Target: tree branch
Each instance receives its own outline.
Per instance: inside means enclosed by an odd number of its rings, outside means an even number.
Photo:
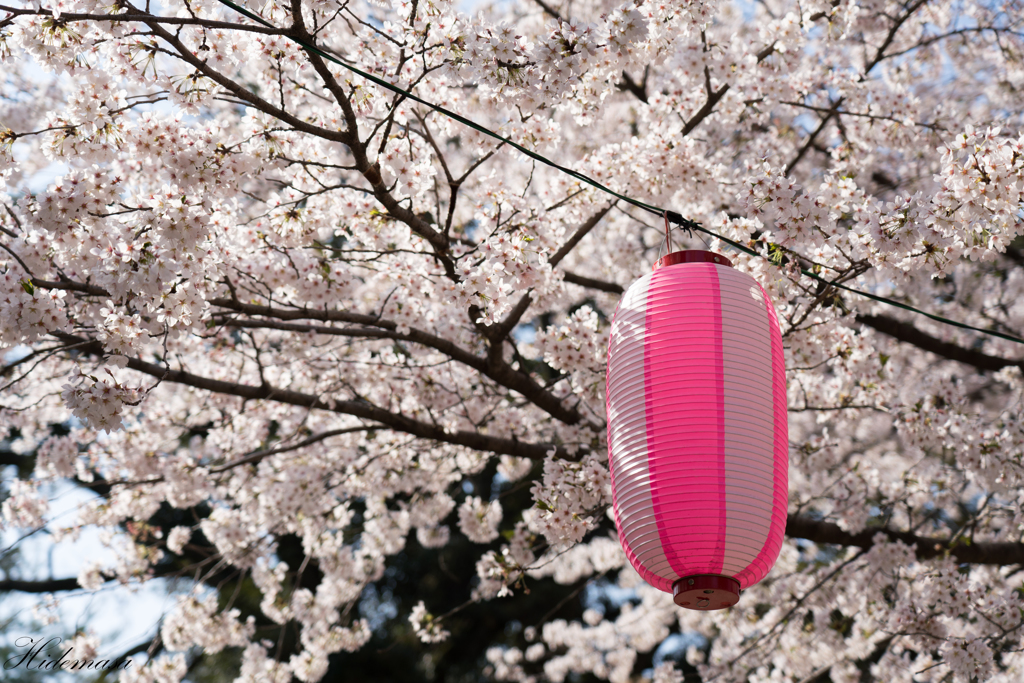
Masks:
[[[706,91],[707,99],[704,105],[684,124],[681,135],[686,136],[696,128],[705,118],[711,114],[715,106],[730,89],[731,85],[727,83],[722,85],[717,91],[711,89],[710,72],[705,66]],[[775,46],[774,42],[757,52],[757,63],[761,62],[774,52]]]
[[[688,120],[684,124],[681,135],[686,136],[696,128],[707,116],[711,114],[715,106],[728,91],[730,88],[730,84],[725,84],[716,91],[710,89],[710,80],[708,80],[707,97],[705,104]]]
[[[0,592],[15,591],[30,593],[48,593],[83,589],[76,578],[69,578],[57,579],[52,578],[48,579],[32,580],[8,579],[0,580]],[[155,566],[145,575],[145,579],[158,578],[183,574],[182,568],[170,563]],[[118,578],[112,574],[100,574],[106,583]]]
[[[646,91],[647,77],[649,70],[649,64],[645,69],[645,74],[642,82],[638,83],[634,80],[626,70],[622,70],[622,82],[617,86],[622,90],[627,91],[634,95],[637,99],[646,104],[648,103],[648,96]]]
[[[549,264],[553,267],[557,265],[600,221],[616,204],[617,200],[598,211],[579,226],[575,232],[557,252],[548,259]]]
[[[420,344],[439,351],[477,371],[508,389],[515,391],[553,417],[569,425],[580,423],[583,418],[576,409],[569,408],[526,373],[514,371],[507,363],[501,362],[496,364],[478,356],[448,340],[421,330],[412,329],[406,334],[397,333],[397,323],[374,316],[346,311],[333,311],[314,309],[286,309],[247,303],[228,298],[215,298],[208,301],[212,305],[248,315],[275,318],[282,320],[319,320],[329,322],[341,322],[379,328],[379,331],[300,325],[291,325],[260,321],[232,321],[227,324],[238,327],[277,329],[300,332],[313,332],[343,336],[398,339]],[[110,296],[104,289],[90,285],[71,281],[56,282],[34,279],[34,286],[49,289],[63,289],[98,296]]]
[[[341,143],[349,146],[355,135],[355,131],[334,131],[316,126],[305,121],[272,104],[209,66],[206,61],[199,58],[174,35],[163,28],[157,17],[146,19],[139,19],[157,36],[173,47],[178,58],[189,64],[205,76],[227,90],[235,97],[293,127],[295,130],[311,134],[319,138]],[[147,14],[135,7],[127,5],[135,13],[142,15]],[[281,35],[290,35],[287,30],[281,29],[277,32]]]
[[[435,349],[464,364],[505,387],[514,390],[555,418],[567,424],[578,424],[583,418],[577,411],[563,405],[561,401],[524,373],[515,371],[503,361],[496,364],[478,356],[446,339],[420,330],[412,329],[406,334],[397,332],[397,323],[370,315],[347,312],[306,309],[283,309],[253,304],[247,304],[227,298],[210,299],[211,304],[246,314],[289,320],[308,319],[352,323],[380,328],[389,332],[310,326],[291,326],[271,323],[236,321],[229,323],[241,327],[267,327],[304,332],[312,331],[320,333],[347,336],[382,337],[410,341]]]
[[[391,429],[422,438],[483,451],[541,460],[553,449],[558,457],[571,460],[578,459],[582,454],[572,457],[564,448],[548,444],[536,444],[468,431],[446,431],[443,427],[391,412],[365,401],[322,399],[317,396],[265,384],[256,386],[213,379],[147,362],[137,358],[128,358],[127,367],[165,382],[180,384],[203,390],[250,400],[270,400],[285,404],[348,415],[380,423]],[[106,354],[100,342],[57,332],[60,338],[77,343],[79,352],[102,356]]]
[[[358,139],[358,122],[356,114],[344,89],[331,72],[323,58],[312,49],[303,45],[306,57],[342,110],[347,127],[351,134],[345,142],[352,153],[355,167],[372,188],[374,198],[395,218],[408,226],[412,232],[426,240],[433,248],[435,255],[444,268],[448,278],[458,282],[455,265],[449,254],[449,238],[443,233],[435,230],[413,210],[400,204],[389,191],[382,177],[379,163],[370,159],[367,153],[367,144]],[[292,28],[299,38],[315,48],[315,37],[297,25]]]
[[[623,287],[617,284],[585,277],[566,271],[563,274],[563,279],[567,282],[584,287],[615,294],[621,294],[625,291]]]
[[[110,295],[105,289],[84,283],[80,283],[68,280],[56,281],[49,281],[33,278],[32,283],[34,286],[50,290],[53,289],[79,292],[85,294],[97,296],[109,297]]]
[[[492,349],[500,349],[500,345],[506,337],[519,322],[532,301],[532,295],[528,290],[521,298],[513,308],[499,324],[482,329],[492,344]],[[584,222],[558,251],[548,259],[548,263],[554,268],[600,221],[616,204],[618,200],[598,211]]]
[[[825,128],[832,118],[837,112],[839,106],[845,101],[845,97],[840,97],[831,107],[825,111],[817,128],[812,132],[791,161],[784,168],[783,175],[787,176],[790,172],[802,159],[811,148],[815,145],[817,137]]]
[[[1007,359],[964,348],[950,342],[946,342],[919,330],[911,324],[887,316],[857,315],[856,321],[903,342],[908,343],[946,359],[952,360],[972,366],[982,371],[997,371],[1005,367],[1012,366],[1024,368],[1024,360]]]
[[[880,532],[893,541],[900,541],[915,549],[917,559],[924,560],[949,555],[961,563],[996,565],[1024,564],[1024,544],[1007,542],[956,544],[946,540],[919,536],[909,532],[904,532],[883,528],[869,528],[855,534],[844,531],[836,524],[813,519],[802,515],[789,515],[787,519],[786,536],[808,540],[816,543],[859,547],[866,550],[874,545],[874,537]]]
[[[60,17],[61,22],[104,21],[116,23],[127,22],[145,23],[151,21],[157,21],[162,24],[175,25],[192,25],[204,28],[237,30],[270,35],[288,35],[289,31],[282,29],[204,19],[197,17],[175,17],[159,16],[146,13],[102,14],[72,13],[61,12]],[[4,5],[0,5],[0,11],[11,13],[16,16],[33,15],[53,17],[52,11],[9,7]]]
[[[211,468],[209,472],[214,475],[245,464],[255,464],[272,455],[294,451],[335,436],[358,432],[364,432],[382,428],[382,425],[361,425],[356,427],[336,429],[313,435],[301,441],[291,445],[258,451],[223,465]]]
[[[535,3],[541,7],[542,10],[557,21],[560,22],[564,21],[559,12],[552,7],[543,0],[534,0]]]
[[[34,456],[20,455],[8,449],[0,449],[0,467],[5,466],[15,466],[20,470],[31,470],[34,465],[35,460]],[[4,433],[0,431],[0,436]]]
[[[906,13],[897,19],[891,27],[881,45],[877,50],[873,58],[865,67],[863,72],[857,82],[865,81],[867,76],[885,57],[885,51],[892,43],[903,24],[922,6],[929,0],[917,0],[914,4],[907,8]],[[845,100],[845,96],[839,98],[826,112],[816,130],[812,132],[807,140],[790,163],[786,165],[783,175],[788,175],[799,162],[810,148],[814,146],[817,137],[836,114],[838,108]]]
[[[33,581],[34,580],[26,580],[10,579],[0,580],[0,592],[16,591],[30,593],[51,593],[55,592],[76,590],[81,588],[77,578],[66,578],[64,579],[53,579]]]

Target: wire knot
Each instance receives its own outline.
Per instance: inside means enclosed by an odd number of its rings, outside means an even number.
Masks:
[[[667,210],[664,212],[666,223],[666,228],[668,228],[668,224],[671,223],[678,226],[687,232],[688,237],[692,238],[694,229],[700,229],[700,224],[686,218],[677,212]]]

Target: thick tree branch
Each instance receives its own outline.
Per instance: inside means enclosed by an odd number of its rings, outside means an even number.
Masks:
[[[639,84],[634,80],[627,71],[622,70],[622,81],[618,87],[622,90],[627,91],[634,95],[637,99],[646,104],[648,103],[648,98],[646,90],[647,78],[649,71],[649,64],[645,69],[643,80]]]
[[[5,466],[16,466],[20,470],[31,469],[34,465],[35,459],[33,456],[17,454],[9,449],[0,449],[0,467]],[[0,432],[0,436],[3,436],[3,432]]]
[[[623,287],[617,284],[590,278],[566,271],[563,275],[563,279],[568,282],[584,287],[615,294],[621,294],[625,291]]]
[[[67,280],[57,281],[49,281],[33,278],[32,282],[34,286],[46,289],[73,291],[94,296],[110,297],[110,295],[105,289],[92,285]]]
[[[568,255],[571,251],[600,221],[616,204],[617,200],[598,211],[580,225],[574,233],[559,250],[549,258],[548,262],[553,267],[555,266]]]
[[[33,580],[24,580],[12,579],[0,580],[0,592],[17,591],[31,593],[50,593],[76,590],[81,588],[77,578],[67,578],[63,579]]]
[[[483,451],[541,460],[553,449],[558,457],[577,460],[563,448],[548,444],[536,444],[469,431],[446,431],[443,427],[394,413],[364,401],[323,399],[317,396],[296,391],[264,385],[257,386],[212,379],[181,370],[175,370],[135,358],[128,358],[127,367],[165,382],[180,384],[215,393],[251,400],[270,400],[285,404],[349,415],[382,424],[391,429],[422,438]],[[59,333],[60,338],[78,344],[77,351],[96,355],[105,355],[101,343]]]
[[[1024,368],[1024,360],[1007,359],[964,348],[950,342],[946,342],[919,330],[911,324],[887,316],[857,315],[856,321],[905,343],[910,344],[944,358],[969,365],[983,371],[997,371],[1005,367],[1014,366]]]
[[[525,373],[515,371],[505,362],[495,363],[480,357],[448,340],[420,330],[412,329],[404,334],[397,332],[397,323],[372,316],[341,311],[331,311],[307,309],[284,309],[245,303],[225,298],[211,299],[211,304],[246,314],[288,320],[307,319],[358,324],[380,328],[388,333],[372,330],[267,324],[260,321],[234,321],[230,323],[242,327],[273,327],[303,332],[313,331],[319,333],[346,336],[382,337],[409,341],[435,349],[464,364],[505,387],[514,390],[555,418],[568,424],[577,424],[583,417],[576,411],[563,405],[560,399],[552,395]]]
[[[57,579],[51,578],[49,579],[31,580],[9,579],[0,580],[0,592],[16,591],[31,593],[49,593],[83,589],[76,578],[69,578]],[[154,567],[145,575],[146,579],[185,575],[188,571],[183,571],[181,567],[171,563],[165,563]],[[118,577],[112,574],[102,574],[104,581],[111,581]]]
[[[880,528],[870,528],[855,534],[843,530],[836,524],[813,519],[802,515],[789,515],[787,521],[786,536],[808,540],[816,543],[858,547],[865,549],[873,547],[875,535],[882,533],[893,541],[900,541],[915,548],[916,556],[920,561],[947,555],[962,563],[997,565],[1024,564],[1024,544],[1007,542],[989,542],[966,544],[952,544],[946,540],[918,536],[912,533]]]
[[[525,373],[515,371],[505,362],[494,364],[446,339],[415,328],[404,334],[397,332],[398,324],[372,315],[348,312],[311,309],[288,309],[245,303],[229,298],[215,298],[210,300],[211,305],[248,315],[287,320],[315,320],[362,325],[377,329],[338,328],[303,325],[291,325],[266,321],[231,320],[228,324],[237,327],[277,329],[300,332],[312,332],[342,336],[374,338],[386,338],[408,341],[432,348],[471,368],[507,388],[517,392],[553,417],[568,424],[578,424],[583,418],[577,411],[568,407]],[[49,289],[61,289],[80,292],[96,296],[110,296],[104,289],[86,284],[69,281],[57,282],[33,279],[34,286]]]

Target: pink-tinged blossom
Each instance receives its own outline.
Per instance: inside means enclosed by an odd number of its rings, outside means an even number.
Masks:
[[[467,538],[476,543],[487,543],[497,538],[499,534],[497,529],[502,517],[502,509],[500,503],[495,500],[485,503],[478,497],[470,495],[459,508],[459,529]]]
[[[427,611],[423,602],[422,600],[414,606],[408,620],[412,626],[417,637],[424,643],[435,643],[442,642],[447,639],[450,633],[441,627],[441,623],[439,619]]]
[[[109,368],[104,368],[104,376],[86,375],[79,373],[72,383],[65,384],[61,393],[62,397],[75,416],[96,430],[113,431],[122,426],[122,414],[126,404],[136,403],[141,396],[138,388],[128,387],[118,381]]]
[[[0,512],[5,528],[32,529],[43,526],[49,506],[47,501],[36,482],[16,479],[9,484],[8,496],[0,508]]]
[[[215,596],[209,596],[201,600],[193,596],[184,596],[164,619],[161,628],[161,637],[167,649],[173,651],[186,650],[196,644],[207,651],[214,653],[231,646],[244,646],[253,632],[252,620],[243,623],[238,620],[239,610],[218,612]]]
[[[167,537],[167,549],[174,553],[180,553],[186,544],[190,539],[192,535],[192,530],[187,527],[180,526],[172,529]]]

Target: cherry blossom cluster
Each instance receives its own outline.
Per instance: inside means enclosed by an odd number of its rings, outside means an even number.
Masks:
[[[0,276],[0,344],[11,346],[21,343],[32,343],[50,331],[63,331],[67,329],[68,321],[67,313],[63,303],[66,294],[64,290],[52,289],[48,291],[35,288],[25,274],[18,266],[7,265],[7,271]]]
[[[601,325],[597,312],[589,306],[584,305],[570,315],[562,325],[538,331],[534,344],[539,353],[543,354],[544,361],[556,369],[569,375],[574,395],[588,395],[596,404],[603,401],[603,384],[609,328]]]
[[[78,445],[71,436],[54,436],[47,439],[40,444],[37,451],[36,471],[47,478],[59,479],[77,475],[81,478],[87,475],[83,467],[83,462],[79,457]]]
[[[429,643],[443,642],[451,634],[442,628],[438,619],[427,611],[423,602],[421,600],[413,609],[409,617],[409,620],[413,627],[415,633],[422,642]]]
[[[480,497],[468,496],[459,508],[459,529],[465,536],[475,543],[488,543],[498,537],[498,526],[502,517],[501,505],[496,499],[485,504]]]
[[[141,397],[141,388],[128,386],[117,380],[114,374],[109,367],[104,367],[105,376],[86,375],[76,368],[77,374],[72,378],[72,382],[64,385],[61,397],[74,415],[96,430],[112,431],[122,426],[122,415],[125,405],[137,404]]]
[[[419,496],[409,507],[409,523],[417,529],[417,541],[425,547],[433,548],[442,547],[447,544],[450,536],[450,530],[448,526],[441,523],[455,507],[455,500],[442,491],[432,495]],[[500,521],[500,505],[496,505],[497,513]],[[485,515],[490,511],[490,505],[487,505]]]
[[[478,246],[480,257],[467,255],[461,268],[459,287],[459,295],[466,305],[479,308],[482,312],[479,321],[491,324],[499,321],[515,304],[518,294],[530,289],[535,289],[538,295],[548,294],[557,284],[552,279],[552,270],[543,257],[545,255],[532,244],[536,238],[527,230],[520,230],[510,235],[494,234]]]
[[[4,528],[22,528],[33,529],[43,525],[49,508],[47,501],[36,482],[20,480],[14,480],[9,486],[7,497],[0,507]]]
[[[552,458],[545,459],[543,478],[532,485],[531,492],[541,512],[530,520],[531,530],[543,535],[552,547],[559,548],[578,543],[595,524],[594,514],[599,507],[610,502],[610,479],[607,469],[592,455],[578,463]]]
[[[251,616],[247,623],[238,622],[239,610],[222,611],[218,609],[216,596],[211,594],[201,600],[194,596],[184,596],[165,618],[161,627],[161,638],[171,651],[181,651],[197,645],[211,652],[218,652],[227,646],[244,646],[253,632],[254,627]]]
[[[983,132],[967,125],[964,132],[942,150],[942,189],[932,201],[930,213],[941,231],[955,234],[964,245],[963,254],[972,259],[984,258],[993,259],[996,253],[1003,252],[1015,236],[1021,233],[1020,211],[1024,198],[1024,135],[1017,138],[1002,136],[1000,127],[991,127]]]

